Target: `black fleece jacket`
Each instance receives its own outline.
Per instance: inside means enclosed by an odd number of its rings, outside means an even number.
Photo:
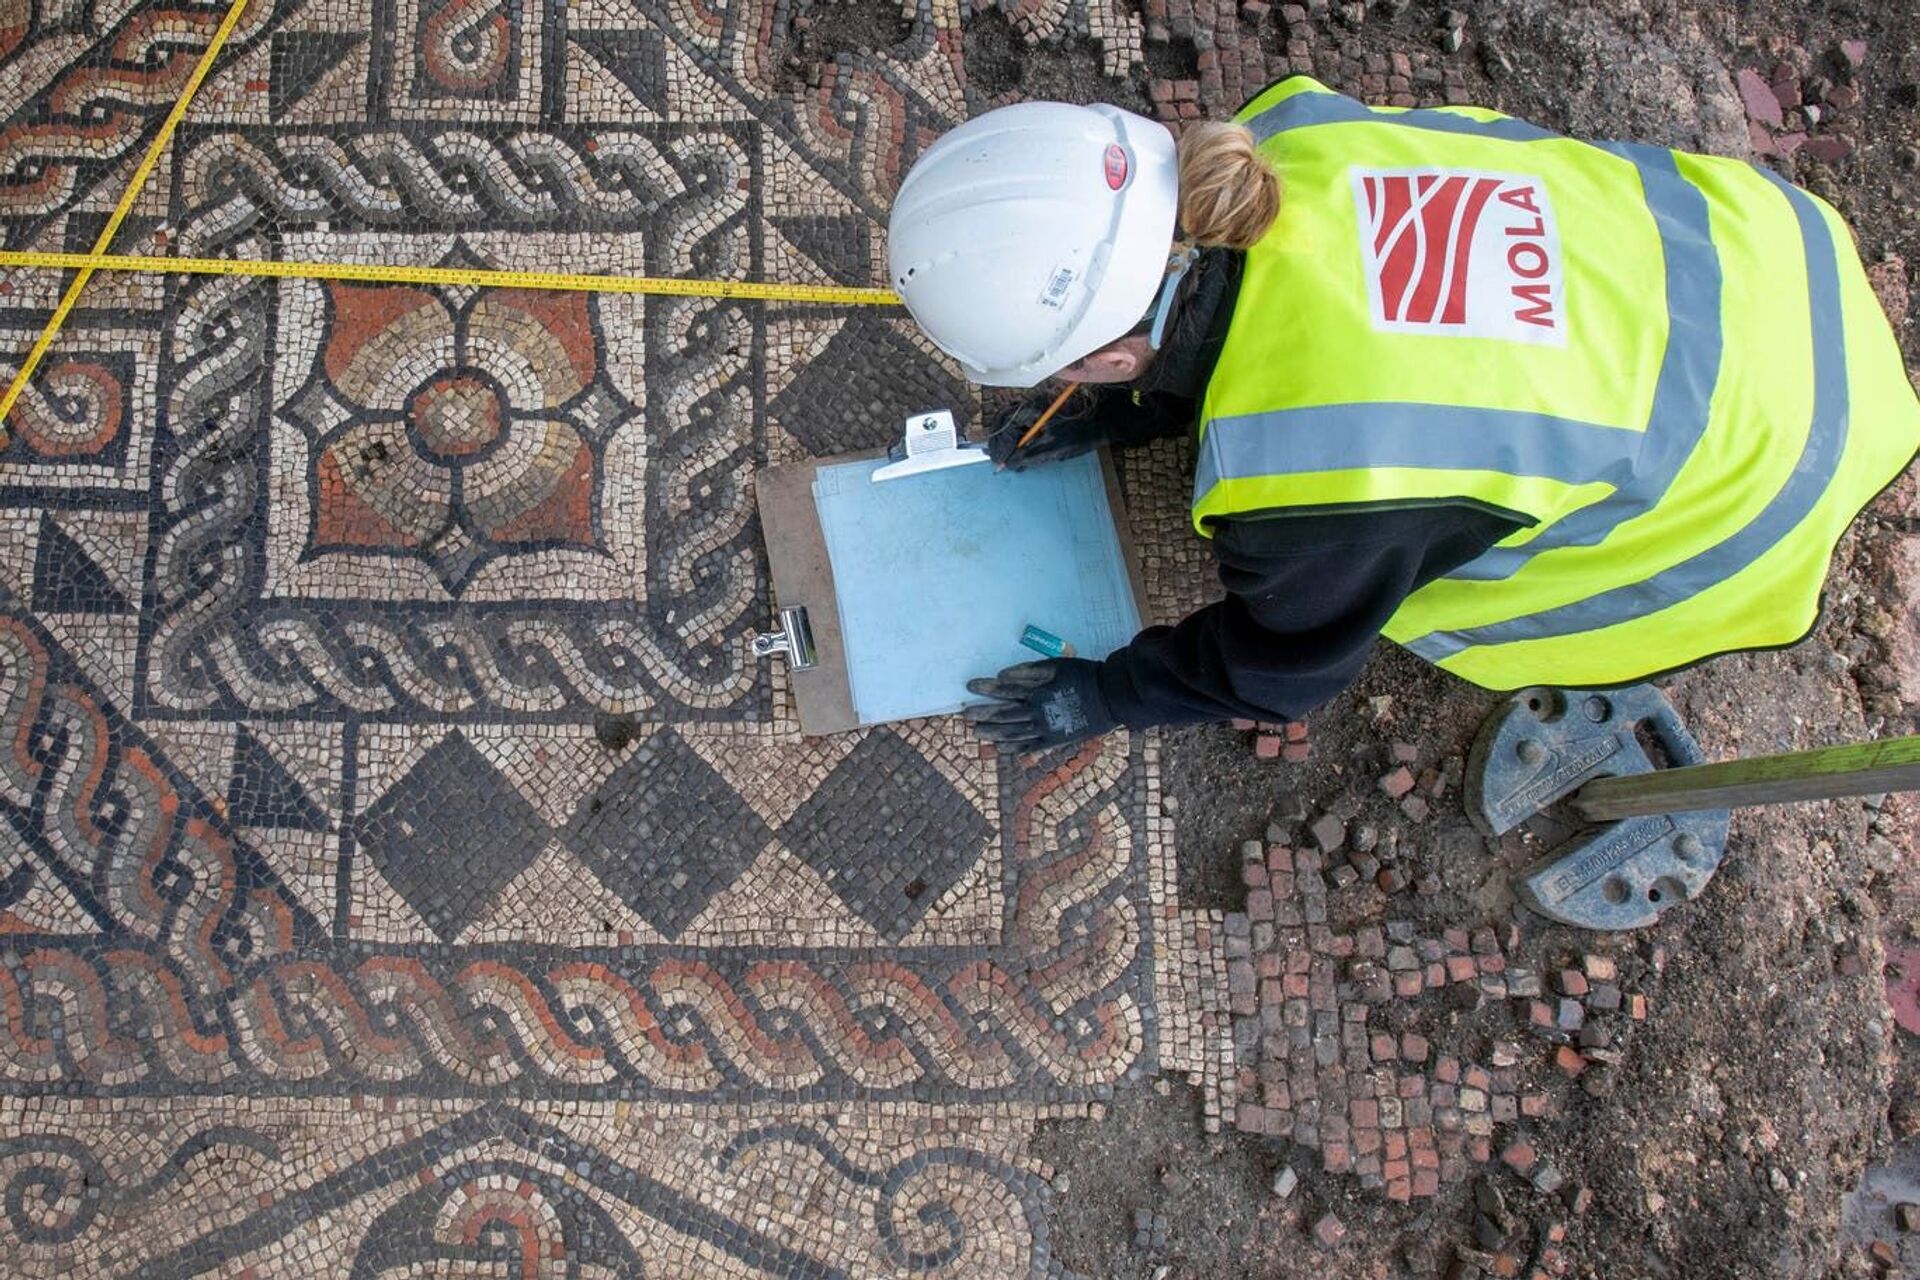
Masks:
[[[1098,681],[1113,718],[1130,729],[1241,717],[1270,723],[1299,718],[1343,690],[1357,674],[1387,621],[1411,591],[1471,560],[1519,527],[1519,522],[1475,506],[1441,503],[1427,506],[1330,512],[1301,508],[1215,520],[1212,541],[1227,597],[1170,626],[1149,627],[1102,663]],[[1191,431],[1232,315],[1244,258],[1236,252],[1209,249],[1196,264],[1162,350],[1134,386],[1104,389],[1094,413],[1111,442],[1119,447]]]

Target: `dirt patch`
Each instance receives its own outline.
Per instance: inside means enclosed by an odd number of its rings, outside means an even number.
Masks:
[[[965,26],[963,36],[969,110],[975,114],[1015,101],[1107,102],[1139,113],[1149,109],[1142,75],[1119,82],[1105,75],[1100,42],[1067,28],[1032,43],[1018,25],[997,8],[978,13]]]
[[[913,33],[913,22],[893,0],[813,0],[797,9],[791,27],[797,52],[810,61],[829,62],[842,53],[883,53],[905,43]]]
[[[1053,1248],[1077,1274],[1109,1280],[1149,1280],[1161,1265],[1179,1267],[1185,1274],[1225,1276],[1233,1272],[1203,1270],[1224,1260],[1251,1258],[1265,1241],[1292,1237],[1284,1218],[1268,1205],[1273,1175],[1282,1163],[1281,1154],[1265,1144],[1235,1135],[1202,1136],[1199,1095],[1183,1084],[1160,1080],[1123,1092],[1102,1121],[1064,1123],[1044,1127],[1034,1142],[1033,1153],[1066,1173],[1064,1189],[1056,1180]]]
[[[773,45],[778,55],[777,88],[789,93],[819,86],[824,70],[844,55],[857,55],[863,59],[891,55],[910,61],[917,41],[924,38],[915,21],[889,0],[800,0],[791,10]]]

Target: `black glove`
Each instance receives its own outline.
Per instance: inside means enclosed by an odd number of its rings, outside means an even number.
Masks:
[[[1109,442],[1110,434],[1098,419],[1099,396],[1087,387],[1078,388],[1035,438],[1023,448],[1017,448],[1019,442],[1057,396],[1057,391],[1047,390],[1024,399],[999,415],[985,443],[994,465],[1017,471],[1038,463],[1060,461],[1079,456]]]
[[[1002,669],[997,676],[969,680],[968,691],[994,700],[962,708],[980,738],[1015,752],[1027,752],[1067,744],[1108,732],[1117,726],[1097,683],[1098,663],[1078,658],[1058,658],[1022,663]]]

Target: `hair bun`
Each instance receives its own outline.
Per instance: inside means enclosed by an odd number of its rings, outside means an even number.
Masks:
[[[1178,144],[1179,216],[1184,231],[1198,244],[1247,250],[1266,233],[1279,211],[1281,196],[1280,178],[1259,150],[1250,131],[1238,123],[1206,122],[1187,126]]]

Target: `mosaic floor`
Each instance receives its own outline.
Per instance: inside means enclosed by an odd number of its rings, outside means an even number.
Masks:
[[[10,1276],[1050,1275],[1047,1171],[1025,1153],[1036,1120],[1095,1111],[1113,1088],[1165,1068],[1223,1080],[1226,1019],[1199,1012],[1225,968],[1175,903],[1151,737],[1029,762],[994,759],[942,721],[817,741],[799,737],[778,672],[747,652],[773,616],[750,479],[765,464],[881,443],[909,410],[977,401],[894,311],[240,278],[96,278],[13,415],[0,462],[0,1255]],[[842,56],[808,85],[781,70],[785,2],[377,0],[369,7],[255,0],[115,241],[115,251],[870,283],[889,194],[916,148],[967,115],[956,10],[922,7],[906,43],[880,56]],[[0,223],[8,249],[89,249],[220,17],[222,5],[0,0]],[[1179,612],[1182,458],[1163,450],[1129,469],[1157,612]],[[0,360],[9,379],[59,296],[56,275],[17,272],[0,284]],[[1138,21],[1080,7],[1075,18],[1124,71],[1139,55]],[[603,716],[634,724],[618,749],[595,738]]]

